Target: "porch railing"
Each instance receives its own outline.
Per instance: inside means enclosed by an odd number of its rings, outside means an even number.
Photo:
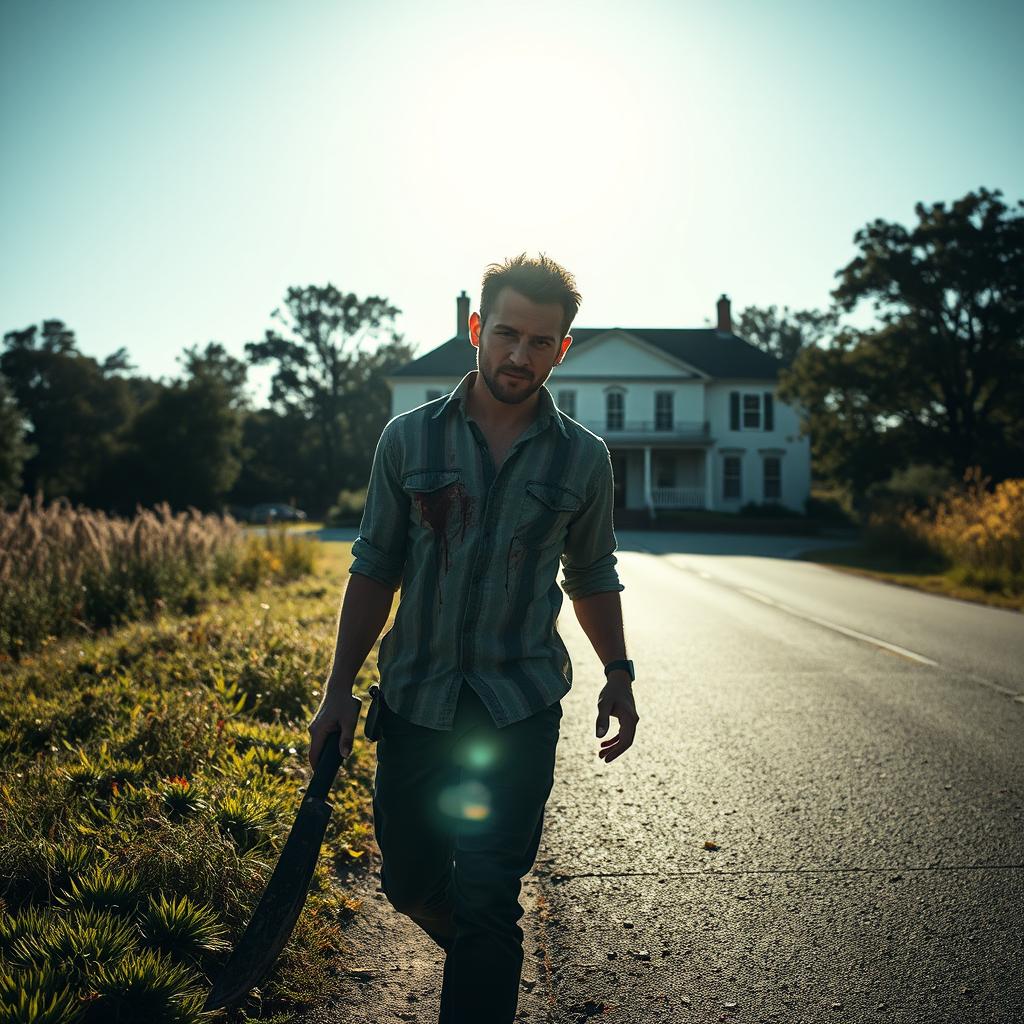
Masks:
[[[654,508],[694,508],[701,509],[705,507],[705,487],[689,487],[661,488],[653,487],[651,491]]]
[[[603,437],[619,437],[633,435],[650,434],[673,438],[683,437],[706,438],[710,435],[709,421],[677,421],[667,424],[662,421],[630,420],[613,421],[604,420],[600,421],[583,421],[583,425],[593,432]]]

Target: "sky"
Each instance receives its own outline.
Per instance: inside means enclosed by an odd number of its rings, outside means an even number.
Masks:
[[[854,233],[876,217],[913,225],[915,202],[952,201],[977,187],[999,188],[1014,203],[1024,197],[1024,60],[1024,4],[1017,2],[680,0],[471,2],[199,0],[0,0],[0,129],[2,133],[0,319],[4,332],[58,318],[74,331],[81,351],[99,358],[125,346],[140,373],[175,377],[183,348],[218,340],[234,355],[278,323],[270,317],[290,287],[331,283],[343,291],[385,297],[402,310],[396,326],[421,355],[455,335],[456,295],[465,288],[476,310],[484,268],[518,252],[544,252],[574,272],[583,299],[576,327],[700,327],[714,319],[718,294],[728,293],[735,313],[748,305],[824,308],[838,270],[855,256]]]

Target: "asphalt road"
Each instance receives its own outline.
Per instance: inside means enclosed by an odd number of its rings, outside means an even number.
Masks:
[[[594,729],[602,669],[566,599],[558,626],[574,660],[574,684],[564,706],[555,783],[537,863],[524,883],[526,954],[519,1020],[552,1024],[592,1020],[643,1024],[684,1021],[815,1022],[1024,1021],[1024,616],[871,581],[793,559],[798,550],[831,539],[622,532],[617,537],[628,655],[636,662],[639,729],[634,746],[610,765],[600,761]],[[435,1022],[443,954],[370,888],[352,939],[353,982],[345,1003],[308,1021]]]
[[[751,549],[752,539],[622,533],[619,538],[627,648],[638,669],[634,689],[641,718],[634,747],[608,766],[596,757],[595,700],[604,676],[569,606],[558,623],[575,665],[574,688],[565,699],[557,774],[537,864],[556,1023],[598,1017],[603,1021],[1024,1021],[1024,696],[1024,616],[871,581],[789,558],[707,552]],[[766,552],[792,554],[792,538],[762,538]]]

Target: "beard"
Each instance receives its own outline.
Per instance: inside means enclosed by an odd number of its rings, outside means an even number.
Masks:
[[[544,380],[532,377],[515,380],[504,374],[504,368],[499,368],[497,374],[493,373],[478,360],[478,371],[489,390],[496,400],[505,404],[512,405],[520,404],[528,399],[539,390]]]

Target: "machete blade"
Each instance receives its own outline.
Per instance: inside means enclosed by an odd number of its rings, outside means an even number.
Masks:
[[[313,776],[274,871],[246,929],[216,981],[203,1007],[207,1011],[236,1004],[269,973],[277,957],[289,938],[306,898],[332,810],[326,798],[341,763],[339,747],[340,731],[327,736]]]

